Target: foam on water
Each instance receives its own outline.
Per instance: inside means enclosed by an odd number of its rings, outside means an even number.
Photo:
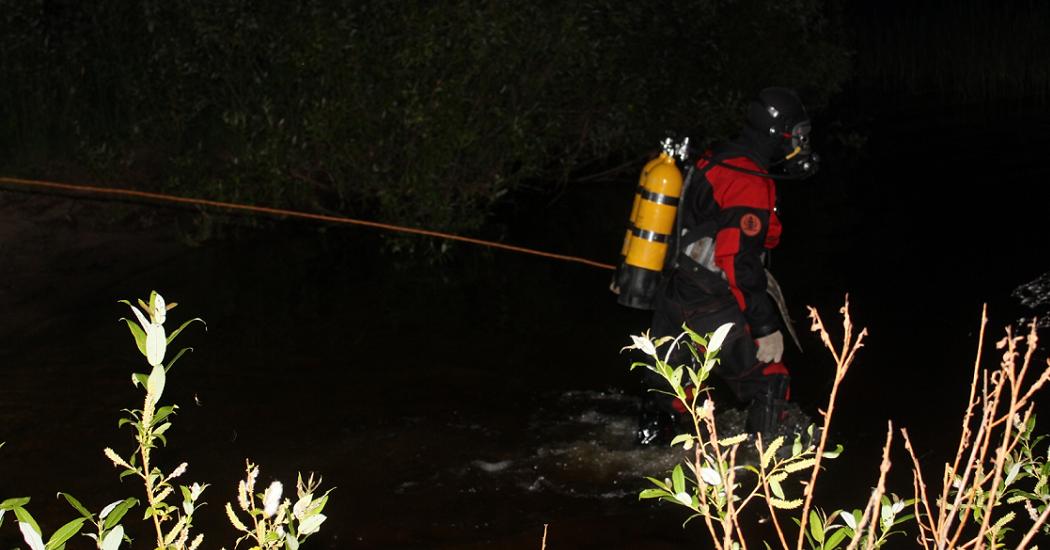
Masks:
[[[680,447],[641,447],[634,444],[634,435],[637,424],[638,399],[619,390],[602,391],[572,391],[551,395],[539,401],[545,405],[532,412],[528,426],[527,443],[518,447],[516,456],[497,461],[475,460],[461,473],[496,477],[487,481],[512,486],[529,493],[549,493],[580,498],[617,499],[632,497],[648,485],[645,476],[662,477],[678,463],[691,458],[692,453]],[[746,413],[728,408],[718,415],[718,429],[722,438],[744,432]],[[793,405],[781,431],[792,439],[795,433],[803,433],[811,420]],[[743,450],[738,456],[738,462],[754,460],[753,454]]]

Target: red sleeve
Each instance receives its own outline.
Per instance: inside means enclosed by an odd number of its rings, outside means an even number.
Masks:
[[[767,283],[763,261],[764,252],[777,244],[782,229],[774,211],[776,189],[770,179],[721,168],[708,174],[714,191],[714,197],[719,206],[719,230],[716,236],[715,262],[725,274],[729,286],[749,324],[754,337],[764,336],[779,329],[778,314],[766,292]],[[731,159],[733,163],[750,170],[758,170],[757,166],[746,159]]]

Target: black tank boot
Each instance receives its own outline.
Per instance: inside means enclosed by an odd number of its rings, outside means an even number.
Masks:
[[[786,375],[772,375],[767,377],[766,387],[757,394],[751,402],[748,409],[747,430],[751,433],[762,434],[763,441],[768,442],[773,438],[786,413],[787,399],[790,382],[790,377]]]
[[[670,412],[659,406],[651,396],[643,397],[639,417],[639,421],[635,436],[635,443],[640,446],[667,446],[677,434],[678,417],[676,413]]]

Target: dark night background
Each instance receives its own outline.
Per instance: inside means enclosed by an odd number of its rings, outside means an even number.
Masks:
[[[749,95],[768,84],[798,87],[810,106],[824,167],[814,179],[779,185],[784,237],[773,261],[806,352],[788,351],[796,401],[810,416],[825,405],[833,365],[805,322],[805,304],[817,307],[833,331],[846,292],[855,323],[871,333],[842,389],[832,435],[848,452],[829,466],[817,499],[827,509],[861,507],[875,479],[887,419],[908,430],[933,478],[958,433],[984,303],[989,306],[991,340],[1020,318],[1048,312],[1024,307],[1011,292],[1046,273],[1050,127],[1050,6],[1041,2],[676,1],[655,7],[594,1],[516,6],[494,2],[302,2],[288,7],[244,2],[0,2],[0,175],[128,188],[342,215],[452,232],[614,263],[640,169],[667,132],[713,140],[733,133]],[[153,288],[180,305],[168,318],[204,317],[208,331],[193,326],[177,342],[195,348],[170,374],[164,401],[181,406],[161,459],[166,468],[189,461],[185,482],[211,482],[197,520],[209,548],[233,544],[222,508],[234,495],[245,457],[290,488],[296,472],[318,471],[333,492],[327,521],[308,548],[539,548],[543,525],[550,524],[549,548],[706,548],[700,524],[681,529],[681,511],[635,499],[644,475],[659,475],[673,455],[631,447],[635,385],[619,349],[648,323],[648,314],[616,306],[606,270],[430,239],[357,228],[48,193],[0,183],[0,451],[0,498],[32,496],[29,508],[48,533],[75,515],[54,493],[67,490],[93,510],[142,490],[128,479],[121,483],[100,449],[132,450],[129,432],[116,430],[120,409],[141,405],[127,375],[144,365],[119,318],[129,314],[117,299],[146,297]],[[905,454],[898,447],[889,489],[904,496],[912,487]],[[17,527],[5,516],[0,549],[20,545]],[[131,513],[125,525],[144,549],[150,531]]]

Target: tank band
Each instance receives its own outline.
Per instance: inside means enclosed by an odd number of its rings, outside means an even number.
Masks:
[[[669,235],[657,233],[655,232],[634,227],[631,231],[634,236],[650,242],[667,243],[669,239]]]
[[[679,203],[679,198],[653,192],[642,189],[641,194],[642,198],[649,201],[659,204],[677,207]]]

